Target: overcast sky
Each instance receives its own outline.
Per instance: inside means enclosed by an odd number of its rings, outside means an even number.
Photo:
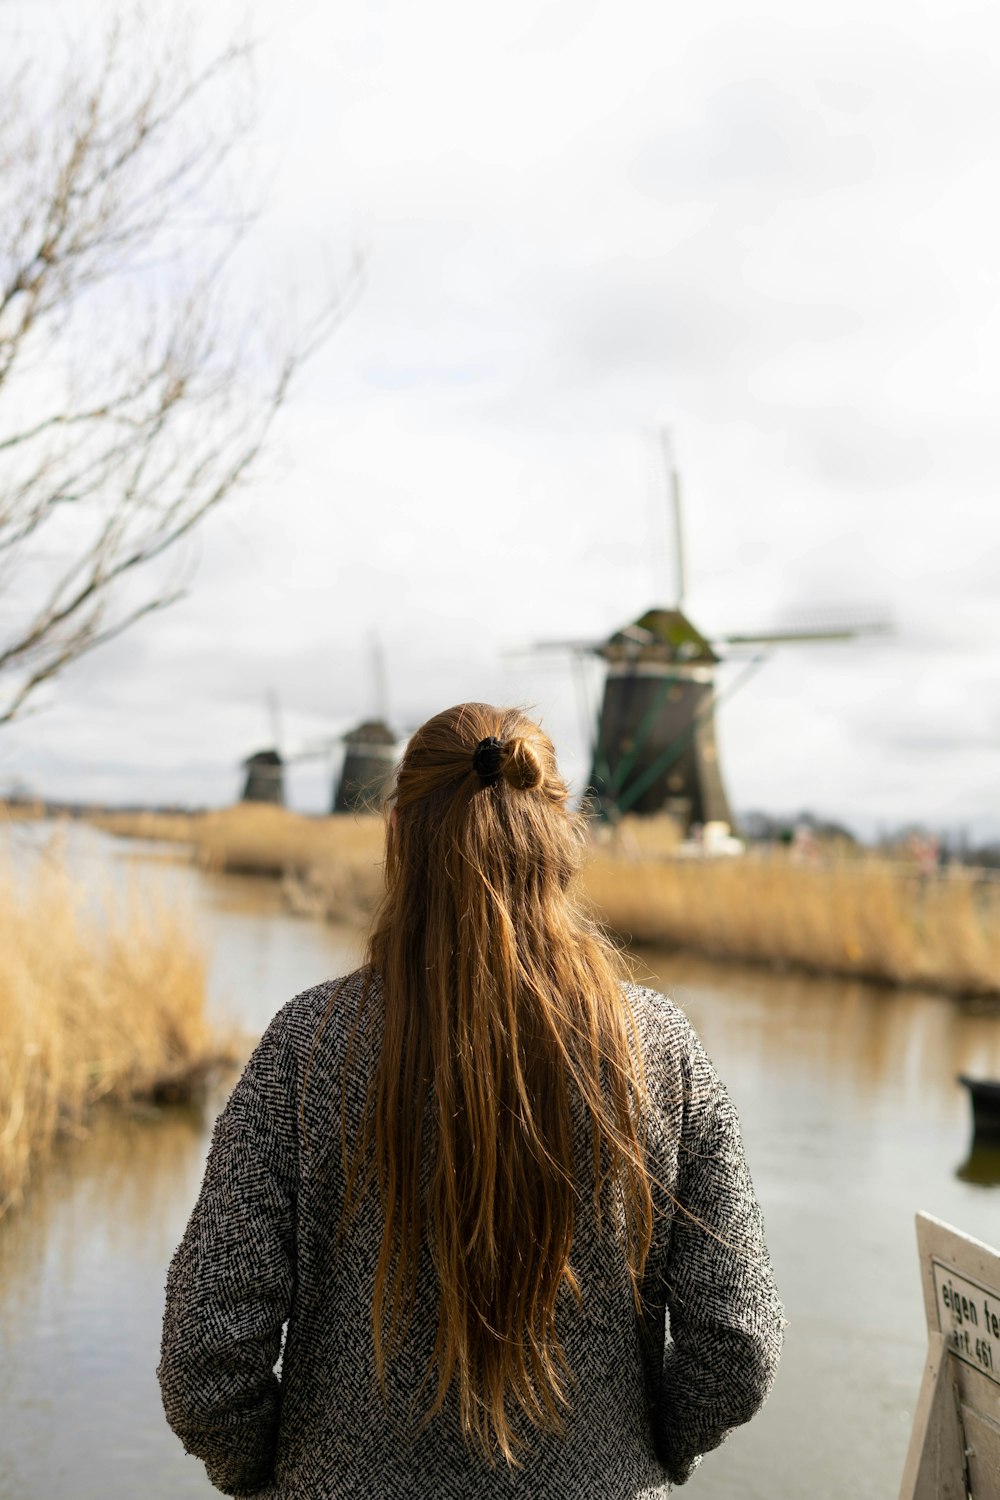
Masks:
[[[577,786],[586,774],[584,734],[568,658],[515,653],[540,638],[600,638],[673,593],[674,570],[656,428],[671,424],[684,490],[689,615],[709,635],[840,613],[891,617],[891,638],[776,650],[748,683],[725,695],[740,667],[723,667],[718,731],[724,776],[736,810],[819,811],[869,830],[906,821],[1000,833],[1000,182],[1000,10],[959,0],[790,0],[765,4],[633,0],[515,0],[488,8],[450,0],[258,0],[258,125],[252,162],[269,195],[243,278],[264,312],[289,281],[306,301],[365,249],[365,284],[349,316],[306,373],[255,483],[210,520],[199,537],[189,598],[66,674],[0,742],[0,785],[18,778],[48,796],[219,804],[237,795],[240,758],[272,741],[266,694],[277,694],[285,750],[306,749],[375,708],[372,632],[382,641],[393,721],[403,730],[452,702],[472,697],[534,705]],[[292,803],[316,811],[329,799],[327,763],[303,758],[292,768]],[[228,6],[235,27],[249,8]]]

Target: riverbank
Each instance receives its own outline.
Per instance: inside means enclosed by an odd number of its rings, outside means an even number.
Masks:
[[[213,1034],[206,1018],[206,959],[179,913],[136,888],[120,892],[98,888],[70,870],[57,841],[17,867],[0,864],[0,1215],[19,1201],[32,1174],[60,1139],[84,1134],[91,1111],[104,1100],[126,1105],[131,1101],[173,1102],[196,1095],[217,1067],[234,1059],[235,1046]]]
[[[607,926],[627,941],[642,945],[691,949],[717,959],[792,968],[962,996],[1000,997],[1000,883],[963,868],[927,875],[873,857],[801,865],[783,850],[734,859],[649,861],[593,858],[586,872],[587,896]]]
[[[617,836],[595,835],[584,871],[584,895],[603,924],[626,943],[687,949],[721,959],[866,979],[889,985],[920,987],[957,995],[1000,996],[1000,883],[979,871],[958,867],[928,874],[864,851],[820,850],[806,859],[785,848],[752,849],[740,857],[690,859],[677,857],[675,831],[655,820],[629,820]],[[103,814],[93,820],[115,835],[184,843],[206,868],[257,873],[282,878],[287,903],[303,916],[341,920],[362,920],[373,908],[381,891],[382,823],[377,816],[347,815],[308,819],[274,806],[244,804],[203,814]]]

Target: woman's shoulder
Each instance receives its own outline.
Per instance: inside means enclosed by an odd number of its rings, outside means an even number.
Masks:
[[[283,1058],[282,1071],[295,1081],[295,1093],[307,1115],[327,1111],[339,1099],[346,1072],[350,1074],[352,1095],[359,1087],[364,1095],[380,1032],[379,980],[370,968],[364,966],[348,974],[325,980],[295,995],[276,1014],[261,1044]]]
[[[326,979],[294,996],[279,1010],[271,1024],[295,1042],[306,1040],[311,1045],[316,1038],[317,1031],[331,1025],[336,1033],[349,1028],[373,986],[372,970],[363,966],[346,975]]]
[[[375,992],[370,970],[362,968],[344,976],[327,979],[297,994],[276,1012],[255,1049],[254,1059],[280,1072],[301,1074],[319,1060],[333,1055],[342,1056],[366,1009],[366,1000]]]
[[[688,1052],[697,1040],[696,1034],[684,1011],[676,1002],[657,990],[628,981],[623,987],[643,1043],[669,1047],[673,1053]]]
[[[368,970],[360,969],[348,975],[328,979],[297,994],[274,1015],[243,1070],[220,1120],[229,1121],[229,1128],[265,1127],[272,1135],[291,1141],[302,1131],[319,1139],[326,1138],[329,1119],[339,1106],[346,1059],[352,1055],[352,1042],[362,1039],[358,1051],[363,1054],[352,1094],[358,1094],[355,1104],[365,1099],[368,1055],[366,1047],[373,1028],[360,1025],[368,998],[375,995],[375,986]],[[378,1016],[379,1006],[367,1008]]]
[[[647,986],[627,982],[624,988],[636,1025],[647,1083],[658,1093],[665,1086],[672,1097],[674,1084],[679,1085],[686,1100],[714,1091],[719,1085],[719,1080],[697,1032],[681,1006],[665,995]]]

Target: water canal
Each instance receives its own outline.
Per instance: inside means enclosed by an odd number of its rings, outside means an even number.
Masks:
[[[961,1071],[1000,1076],[1000,1014],[929,995],[716,966],[695,958],[644,952],[638,958],[650,981],[677,997],[696,1025],[738,1105],[789,1325],[780,1379],[764,1413],[707,1460],[684,1491],[695,1500],[881,1500],[896,1493],[923,1359],[923,1317],[915,1257],[912,1214],[923,1208],[992,1243],[1000,1243],[1000,1187],[966,1181],[967,1103],[954,1078]],[[197,1191],[216,1101],[208,1110],[102,1114],[85,1139],[63,1151],[23,1206],[0,1224],[0,1500],[202,1500],[215,1493],[163,1424],[154,1376],[165,1270]],[[211,994],[217,1017],[258,1031],[290,994],[357,961],[359,934],[298,920],[283,912],[276,888],[264,882],[209,875],[180,862],[146,858],[158,881],[189,909],[211,947]],[[72,858],[106,865],[121,876],[145,852],[82,830]]]

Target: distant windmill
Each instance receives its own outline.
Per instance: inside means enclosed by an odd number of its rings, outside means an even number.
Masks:
[[[398,758],[398,738],[382,718],[362,722],[343,736],[345,751],[343,765],[334,793],[332,811],[336,813],[352,811],[371,811],[376,809],[391,778]]]
[[[280,714],[276,693],[269,689],[267,696],[267,701],[272,733],[272,747],[254,752],[242,762],[245,778],[241,798],[242,802],[260,802],[283,805],[285,801],[284,778],[285,759],[280,748],[282,741]]]
[[[344,746],[343,762],[331,794],[331,812],[369,811],[377,806],[397,763],[400,738],[388,725],[388,692],[384,658],[380,641],[373,632],[370,642],[375,714],[348,731],[305,744],[290,752],[284,748],[278,699],[274,690],[268,691],[267,698],[273,741],[272,746],[255,752],[242,763],[245,775],[241,801],[285,805],[285,771],[292,764],[306,761],[327,760],[331,771],[337,748]]]
[[[377,807],[394,771],[398,755],[399,737],[389,726],[388,687],[383,648],[376,632],[370,636],[370,646],[375,716],[364,721],[343,736],[345,751],[341,772],[333,794],[332,809],[334,813],[353,811],[369,811]]]
[[[541,643],[543,648],[570,649],[578,658],[595,654],[607,664],[602,702],[592,747],[589,795],[600,817],[613,821],[628,812],[640,815],[671,814],[686,831],[693,823],[734,823],[719,764],[713,711],[721,695],[716,686],[716,668],[724,657],[751,647],[750,660],[726,693],[736,691],[762,663],[770,646],[794,642],[846,640],[886,630],[885,624],[874,620],[705,637],[684,613],[686,582],[679,478],[668,433],[662,434],[673,517],[675,572],[675,601],[671,606],[651,608],[603,642]]]

